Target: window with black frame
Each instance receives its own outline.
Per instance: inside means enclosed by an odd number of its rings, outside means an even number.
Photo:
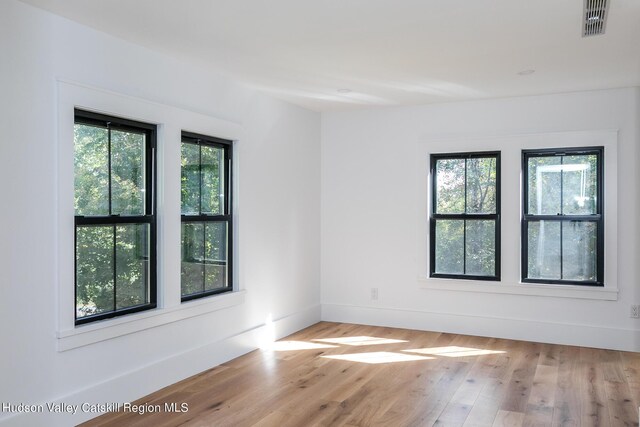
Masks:
[[[75,218],[75,324],[81,324],[156,307],[156,232],[154,186],[156,126],[125,119],[75,109],[74,144],[74,196]]]
[[[182,301],[190,300],[220,293],[232,291],[232,203],[231,192],[232,142],[224,139],[183,132],[181,148],[181,216],[182,220],[181,243],[181,289]]]
[[[603,147],[598,147],[536,150],[522,150],[523,185],[522,250],[522,282],[603,286],[604,262],[603,176]]]
[[[476,152],[470,153],[431,154],[432,208],[430,218],[430,277],[487,280],[500,280],[500,152]]]

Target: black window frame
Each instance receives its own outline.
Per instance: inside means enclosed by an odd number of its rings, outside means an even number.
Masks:
[[[234,250],[233,241],[233,184],[232,180],[233,176],[233,141],[186,131],[182,131],[181,136],[181,146],[186,143],[201,146],[208,146],[218,148],[222,148],[224,152],[225,167],[224,172],[224,202],[223,207],[225,211],[221,214],[203,214],[201,205],[202,193],[200,193],[200,205],[198,215],[181,214],[181,225],[185,223],[227,223],[227,287],[183,295],[181,285],[181,302],[185,302],[233,291],[234,285],[234,280],[233,270],[234,265],[233,254]],[[203,174],[199,173],[200,181]],[[201,168],[202,163],[201,158],[199,163]],[[181,243],[181,254],[183,249]]]
[[[491,281],[501,281],[501,151],[475,151],[473,152],[447,153],[438,153],[430,154],[431,200],[431,208],[429,218],[430,235],[429,242],[429,277],[436,278]],[[462,274],[436,273],[436,224],[437,220],[465,220],[464,232],[466,237],[466,220],[495,220],[495,275],[489,276],[480,275]],[[476,158],[492,158],[496,158],[496,212],[492,214],[477,214],[471,213],[449,214],[437,213],[437,173],[436,166],[438,160],[465,159],[465,205],[467,196],[466,185],[466,160]],[[466,249],[463,249],[464,265],[462,270],[466,269]]]
[[[524,283],[589,286],[604,287],[604,225],[604,146],[595,146],[593,147],[572,147],[522,150],[522,186],[521,245],[521,281]],[[596,155],[598,163],[596,170],[597,176],[596,209],[597,213],[589,215],[568,215],[561,213],[554,215],[535,215],[528,212],[529,191],[528,172],[528,158],[535,157],[566,156],[567,155]],[[589,222],[595,222],[597,227],[596,236],[596,248],[597,252],[596,263],[596,281],[587,281],[544,279],[528,278],[528,224],[533,221],[549,221],[568,222],[572,221]],[[561,272],[562,272],[562,249],[560,254]],[[560,243],[562,248],[562,228],[561,226]],[[561,207],[562,205],[562,190],[561,192]]]
[[[74,125],[79,124],[105,128],[109,131],[109,159],[111,159],[111,129],[123,131],[131,131],[145,134],[145,210],[144,215],[129,215],[111,214],[112,205],[111,196],[111,184],[109,186],[109,215],[74,215],[74,317],[76,326],[157,308],[157,237],[156,204],[156,161],[157,129],[156,125],[75,108],[74,113]],[[116,263],[114,261],[114,310],[78,318],[77,313],[77,232],[79,227],[88,226],[116,226],[120,224],[142,224],[149,225],[149,246],[148,250],[149,262],[149,288],[148,303],[122,309],[116,309],[117,285],[115,278]],[[109,167],[109,182],[111,183],[111,167]]]

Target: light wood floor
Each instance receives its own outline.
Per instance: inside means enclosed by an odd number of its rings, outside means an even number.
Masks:
[[[275,343],[275,348],[258,350],[149,395],[136,403],[162,404],[166,402],[189,403],[189,412],[178,414],[156,413],[141,415],[129,413],[112,413],[90,421],[87,426],[315,426],[583,426],[638,426],[638,407],[640,403],[640,354],[624,352],[451,334],[322,322]]]

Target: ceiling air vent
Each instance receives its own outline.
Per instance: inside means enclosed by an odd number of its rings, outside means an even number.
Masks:
[[[583,16],[584,20],[583,27],[583,37],[605,34],[605,29],[608,12],[608,4],[610,0],[584,0],[584,9]]]

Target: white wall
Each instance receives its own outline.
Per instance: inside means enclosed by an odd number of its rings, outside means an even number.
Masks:
[[[128,401],[255,348],[261,334],[270,332],[265,319],[272,317],[276,336],[292,332],[319,321],[320,115],[256,93],[225,78],[81,26],[14,0],[0,1],[0,186],[0,343],[0,402],[37,404],[54,401],[77,402]],[[237,146],[239,161],[239,251],[241,287],[245,290],[244,304],[70,350],[57,351],[57,286],[73,286],[56,282],[59,271],[56,234],[58,102],[56,92],[58,78],[152,102],[238,124],[243,136]],[[70,425],[92,416],[87,413],[73,418],[44,414],[33,417],[0,413],[0,422],[17,425]],[[178,221],[164,231],[174,236],[179,235]]]
[[[636,218],[640,215],[638,185],[640,89],[632,88],[614,90],[482,101],[322,114],[322,261],[322,320],[343,321],[602,347],[640,351],[640,320],[629,318],[630,303],[640,304],[638,254],[639,229]],[[536,293],[536,289],[519,284],[519,150],[528,143],[550,140],[566,145],[563,135],[572,140],[585,136],[585,145],[598,143],[602,130],[618,130],[618,140],[608,152],[616,158],[607,159],[608,175],[617,178],[618,203],[610,196],[608,224],[617,223],[617,233],[607,235],[608,257],[606,269],[615,276],[606,292],[564,289],[543,291],[543,295],[520,295],[519,292]],[[503,150],[502,283],[490,285],[419,278],[426,275],[427,208],[426,204],[428,153],[484,148]],[[371,288],[379,288],[379,300],[371,300]],[[610,301],[591,298],[615,298]]]

